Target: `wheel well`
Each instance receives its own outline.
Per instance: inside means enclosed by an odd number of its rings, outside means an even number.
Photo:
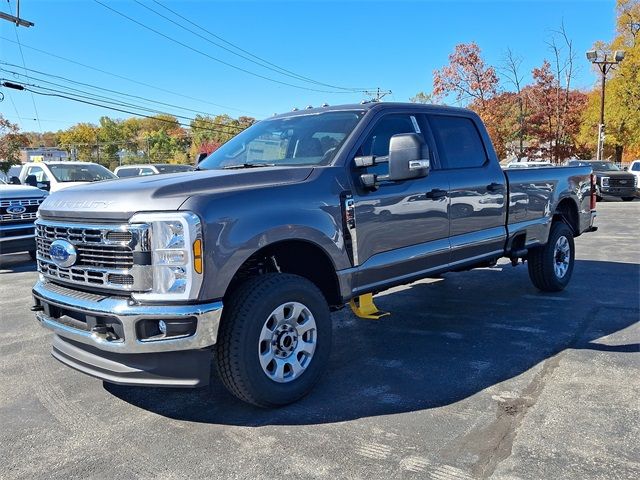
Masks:
[[[573,231],[574,236],[578,236],[580,232],[578,210],[576,203],[572,199],[564,198],[558,205],[552,221],[564,221]]]
[[[269,245],[257,251],[246,260],[233,277],[225,293],[225,297],[241,283],[254,276],[272,272],[277,272],[295,274],[307,278],[319,288],[331,306],[337,306],[342,304],[338,280],[333,263],[325,251],[318,246],[307,241],[293,240],[286,240]]]

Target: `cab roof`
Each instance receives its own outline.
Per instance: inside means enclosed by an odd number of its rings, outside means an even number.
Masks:
[[[451,112],[470,112],[470,110],[462,108],[430,104],[424,104],[405,102],[371,102],[356,104],[329,105],[312,108],[305,108],[293,110],[285,113],[275,115],[264,120],[276,118],[284,118],[293,116],[315,114],[334,111],[358,111],[362,112],[383,110],[387,109],[408,108],[415,110],[423,110],[426,112],[446,111]]]

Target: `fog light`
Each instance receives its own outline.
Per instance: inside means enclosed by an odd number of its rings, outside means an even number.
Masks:
[[[167,326],[165,321],[163,320],[159,320],[158,324],[158,328],[162,334],[166,335],[167,331]]]

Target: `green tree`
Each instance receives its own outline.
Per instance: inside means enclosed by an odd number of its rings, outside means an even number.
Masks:
[[[29,143],[29,139],[24,134],[20,133],[18,125],[12,123],[8,120],[0,113],[0,170],[6,174],[11,166],[20,163],[19,153],[21,147],[26,147]]]
[[[76,159],[84,161],[92,161],[93,157],[96,153],[98,140],[98,127],[90,123],[79,123],[66,130],[59,133],[59,146],[66,149],[71,153],[75,152]]]
[[[596,48],[610,50],[625,50],[625,58],[609,75],[606,86],[605,121],[605,157],[612,157],[618,162],[635,159],[640,156],[640,0],[618,0],[616,8],[617,14],[616,30],[618,34],[610,44],[596,43]],[[587,107],[582,118],[582,124],[580,132],[580,140],[595,151],[597,140],[597,130],[600,112],[600,90],[599,85],[589,94]]]

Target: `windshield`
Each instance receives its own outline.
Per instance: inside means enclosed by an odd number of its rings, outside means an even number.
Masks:
[[[593,170],[598,171],[620,171],[619,167],[613,163],[609,162],[590,162],[590,166],[591,165]]]
[[[326,165],[330,163],[340,147],[362,117],[363,112],[359,111],[330,112],[264,120],[254,125],[230,140],[202,161],[199,166],[200,169],[214,169],[266,165],[282,166],[287,165]]]
[[[171,173],[184,172],[193,170],[193,167],[189,165],[179,165],[175,164],[177,165],[156,165],[156,167],[160,173]]]
[[[49,168],[52,174],[58,182],[91,182],[118,178],[117,176],[103,166],[95,164],[91,164],[50,164]]]

